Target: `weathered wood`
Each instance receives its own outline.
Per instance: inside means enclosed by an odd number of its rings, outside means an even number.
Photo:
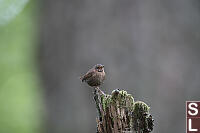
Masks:
[[[113,91],[111,95],[105,94],[98,88],[96,88],[94,92],[94,97],[99,116],[98,116],[96,120],[97,122],[97,133],[150,133],[153,129],[153,121],[152,117],[149,113],[149,109],[150,109],[145,103],[140,101],[134,102],[134,98],[129,94],[128,95],[126,91],[117,89]]]

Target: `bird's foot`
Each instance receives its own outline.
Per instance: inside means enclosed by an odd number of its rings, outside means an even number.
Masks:
[[[94,91],[99,93],[101,95],[105,95],[105,94],[102,90],[101,91],[99,87],[95,87],[94,89],[96,89]]]

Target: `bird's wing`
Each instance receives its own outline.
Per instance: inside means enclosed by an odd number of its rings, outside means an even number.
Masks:
[[[94,72],[93,70],[89,70],[85,75],[81,77],[82,82],[93,76]]]

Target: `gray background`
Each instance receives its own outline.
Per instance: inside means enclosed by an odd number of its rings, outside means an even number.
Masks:
[[[97,114],[92,95],[92,89],[79,81],[78,77],[84,73],[95,64],[100,63],[104,64],[107,75],[105,83],[101,89],[110,94],[113,89],[118,88],[125,89],[135,97],[135,100],[141,100],[147,103],[151,108],[150,112],[155,117],[155,122],[154,133],[181,133],[185,132],[185,100],[199,100],[200,86],[200,52],[199,54],[200,47],[199,43],[200,39],[200,2],[196,0],[170,0],[166,1],[154,0],[149,0],[145,1],[139,0],[101,0],[97,1],[91,0],[43,0],[41,9],[40,26],[40,54],[39,58],[41,74],[45,91],[47,114],[46,125],[48,133],[73,133],[77,132],[86,133],[94,133],[96,130],[96,118]]]

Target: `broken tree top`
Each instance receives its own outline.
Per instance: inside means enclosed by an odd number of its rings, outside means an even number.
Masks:
[[[148,105],[141,101],[137,101],[135,102],[133,97],[132,95],[127,93],[126,91],[117,89],[112,92],[111,95],[105,94],[99,89],[96,89],[94,93],[94,97],[99,116],[97,118],[97,132],[100,133],[122,133],[126,132],[139,133],[150,133],[153,129],[153,119],[149,112],[150,107]]]

